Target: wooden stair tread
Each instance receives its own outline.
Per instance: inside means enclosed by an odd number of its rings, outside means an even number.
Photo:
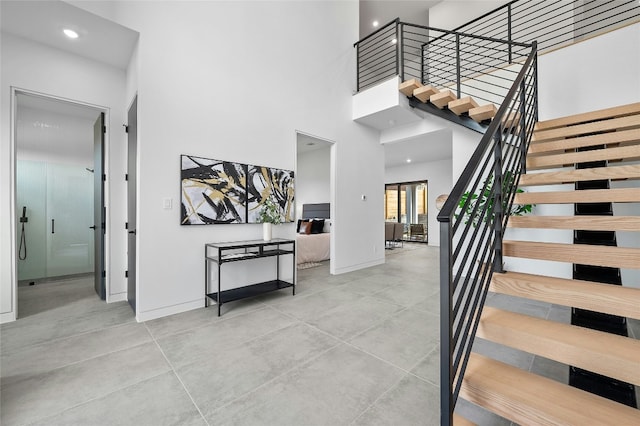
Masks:
[[[640,269],[640,248],[631,248],[610,246],[578,244],[552,243],[510,240],[503,240],[503,255],[505,256],[564,262],[579,264],[598,266],[637,269]]]
[[[480,122],[491,119],[497,114],[497,110],[494,104],[485,105],[473,108],[468,111],[470,117],[477,122],[481,123]]]
[[[458,99],[450,101],[448,104],[448,109],[455,113],[456,115],[460,115],[467,112],[471,109],[479,106],[475,100],[469,96]]]
[[[430,85],[426,85],[416,88],[413,92],[413,96],[419,100],[424,103],[428,102],[431,96],[435,94],[439,93],[439,90]]]
[[[530,215],[526,216],[511,216],[508,221],[507,227],[521,228],[560,229],[580,230],[625,231],[640,231],[640,216],[593,216],[589,215],[579,216],[545,216]]]
[[[640,341],[630,338],[577,326],[547,320],[490,307],[484,307],[477,336],[503,345],[570,365],[633,384],[640,384]]]
[[[453,101],[453,100],[457,99],[456,95],[450,90],[443,90],[436,94],[435,94],[430,97],[430,102],[440,109],[443,109],[444,107],[448,106],[449,102]]]
[[[640,202],[640,188],[618,188],[616,189],[603,189],[581,190],[542,192],[524,192],[515,194],[513,204],[562,204],[608,202]]]
[[[543,130],[571,125],[598,120],[600,120],[635,114],[640,114],[640,103],[635,103],[626,105],[578,114],[549,120],[541,121],[536,124],[536,130]]]
[[[590,134],[598,132],[624,130],[640,127],[640,115],[629,116],[578,125],[567,127],[563,127],[555,129],[533,131],[532,141],[538,142],[554,140],[577,136]]]
[[[520,121],[521,115],[519,111],[512,111],[509,113],[503,118],[502,123],[503,127],[508,130],[509,129],[518,125]]]
[[[403,93],[406,96],[411,97],[413,94],[414,90],[422,86],[421,82],[414,78],[402,82],[399,86],[399,91]]]
[[[597,424],[624,425],[640,424],[640,411],[618,403],[572,387],[524,371],[472,352],[463,382],[460,395],[465,399],[519,424],[528,425],[591,425]]]
[[[640,145],[625,146],[587,151],[539,156],[528,156],[526,161],[528,169],[535,169],[557,167],[567,164],[572,164],[596,161],[614,160],[621,159],[632,160],[640,158]]]
[[[640,178],[640,165],[624,165],[626,166],[592,168],[563,171],[539,173],[525,174],[520,176],[519,186],[546,185],[567,183],[568,182],[576,182],[598,180],[621,179],[635,179]]]
[[[456,426],[476,426],[476,423],[474,423],[454,412],[453,417],[453,425]]]
[[[640,131],[637,129],[625,130],[567,139],[563,139],[546,142],[532,142],[529,147],[528,154],[537,154],[558,151],[564,152],[567,149],[572,149],[591,146],[614,144],[625,144],[629,143],[640,142]]]
[[[630,318],[640,319],[640,289],[580,280],[576,280],[514,272],[493,273],[490,291],[564,306],[573,307]]]

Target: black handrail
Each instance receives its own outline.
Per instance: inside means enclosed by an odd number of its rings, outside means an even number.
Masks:
[[[353,44],[353,47],[355,47],[360,44],[361,44],[366,41],[373,36],[381,32],[388,27],[394,24],[396,24],[400,22],[399,18],[395,18],[395,19],[386,24]]]
[[[487,130],[437,216],[440,226],[441,329],[440,334],[441,356],[441,425],[452,426],[453,414],[493,273],[502,271],[502,239],[521,174],[525,172],[527,152],[537,117],[537,44],[533,43],[528,57],[510,88]]]

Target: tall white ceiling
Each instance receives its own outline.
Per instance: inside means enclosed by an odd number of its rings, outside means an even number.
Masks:
[[[139,33],[130,29],[66,3],[58,0],[36,1],[19,1],[1,0],[0,5],[0,29],[4,32],[13,34],[48,46],[66,51],[122,69],[127,67],[138,38]],[[62,31],[65,27],[78,32],[79,37],[74,40],[67,38]]]
[[[427,26],[429,23],[429,9],[443,0],[360,0],[360,28],[359,33],[361,39],[377,29],[372,25],[374,20],[377,20],[381,26],[397,18],[404,22]]]

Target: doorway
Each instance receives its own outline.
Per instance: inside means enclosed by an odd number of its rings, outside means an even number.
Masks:
[[[390,184],[385,184],[385,222],[403,223],[403,231],[402,240],[415,242],[428,243],[428,181],[415,181]]]
[[[20,301],[21,288],[47,286],[50,292],[52,287],[72,282],[80,286],[94,287],[100,298],[105,300],[106,292],[104,257],[104,177],[103,173],[104,155],[104,111],[95,107],[23,91],[15,91],[15,121],[14,126],[15,156],[16,278],[18,306],[26,306]],[[21,316],[37,313],[37,308],[30,302],[30,308],[17,313]],[[32,300],[38,300],[33,290],[29,290]]]
[[[320,274],[328,275],[335,273],[335,210],[335,168],[336,146],[334,142],[305,133],[296,131],[296,192],[295,196],[296,214],[296,224],[298,220],[317,219],[322,220],[322,229],[314,227],[313,235],[300,235],[296,228],[298,255],[296,259],[298,266],[298,271],[305,270],[304,275],[316,277]],[[309,211],[314,212],[312,217],[306,217]],[[309,254],[305,258],[304,253]]]

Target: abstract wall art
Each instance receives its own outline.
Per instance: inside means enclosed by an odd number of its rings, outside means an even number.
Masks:
[[[293,222],[294,218],[294,172],[285,170],[266,167],[249,165],[247,175],[247,193],[248,213],[247,215],[248,223],[258,223],[258,214],[264,201],[270,198],[279,206],[282,214],[283,222]]]
[[[266,199],[272,199],[280,208],[283,222],[294,222],[294,172],[292,171],[204,158],[195,156],[181,155],[181,225],[244,223],[258,223],[258,215]]]
[[[191,156],[181,155],[181,196],[182,202],[181,225],[204,224],[246,223],[246,165],[230,162]]]

